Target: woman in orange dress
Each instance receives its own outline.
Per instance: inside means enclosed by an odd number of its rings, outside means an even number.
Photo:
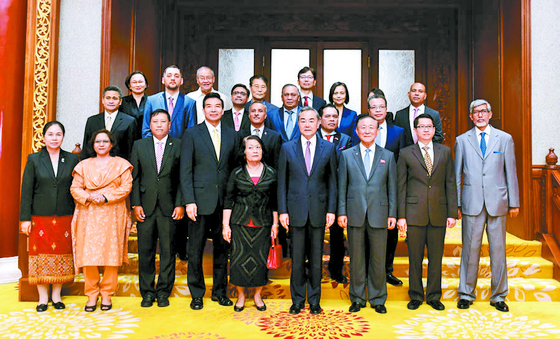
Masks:
[[[86,313],[95,311],[99,294],[102,298],[100,307],[102,311],[110,310],[112,306],[111,297],[115,293],[118,282],[118,269],[124,262],[128,262],[128,249],[127,244],[131,222],[130,211],[127,207],[126,199],[131,190],[132,184],[132,165],[123,158],[112,156],[111,152],[115,146],[115,139],[112,133],[106,130],[99,130],[93,134],[87,146],[86,151],[90,157],[80,162],[75,168],[73,174],[74,178],[70,190],[76,202],[76,208],[72,222],[72,240],[76,273],[83,269],[84,277],[84,289],[88,299],[85,308]],[[103,279],[100,281],[99,267],[103,267]]]

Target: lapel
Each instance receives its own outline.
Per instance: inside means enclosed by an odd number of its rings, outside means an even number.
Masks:
[[[477,137],[475,128],[474,128],[469,131],[468,141],[474,149],[477,154],[478,154],[480,158],[483,158],[479,143]],[[488,153],[488,148],[487,146],[487,152],[485,153]]]
[[[435,143],[431,143],[433,144],[433,150],[434,156],[432,170],[432,175],[436,170],[441,158],[441,145]]]
[[[422,154],[418,145],[419,144],[414,144],[413,148],[412,146],[412,151],[415,156],[419,162],[426,172],[428,171],[425,163],[424,158]],[[433,174],[433,170],[432,168],[432,172]],[[434,153],[435,155],[435,152]]]
[[[367,183],[368,179],[366,175],[363,161],[360,153],[361,153],[359,145],[357,145],[352,148],[353,156],[361,173],[362,173],[363,178]]]
[[[499,135],[495,132],[498,131],[494,128],[492,128],[492,134],[490,135],[484,159],[486,159],[490,153],[492,153],[493,148],[498,144]]]
[[[181,93],[180,93],[177,98],[176,104],[174,106],[174,110],[171,119],[172,125],[176,118],[179,116],[182,114],[175,114],[182,111],[184,104],[184,95]],[[165,100],[165,91],[163,95],[164,97],[164,102]],[[166,108],[167,110],[167,105]]]
[[[162,162],[161,166],[160,173],[163,172],[164,168],[166,165],[166,164],[170,163],[169,158],[174,146],[174,144],[172,140],[170,140],[170,136],[168,136],[167,142],[164,149],[164,153],[163,155]]]
[[[113,132],[117,130],[118,126],[122,123],[123,117],[122,113],[119,110],[116,115],[115,120],[111,127],[111,132]]]
[[[264,127],[264,124],[263,126],[264,130],[263,128],[262,136],[261,140],[266,144],[266,139],[267,141],[269,136],[268,132],[268,128]],[[249,125],[250,130],[251,129],[251,125]]]
[[[283,106],[278,110],[278,114],[277,116],[279,120],[277,123],[278,129],[277,129],[280,134],[282,135],[283,139],[289,141],[290,139],[287,135],[285,128],[284,121],[284,108]]]
[[[66,164],[67,159],[65,157],[64,153],[61,148],[60,152],[58,164],[58,169],[56,179],[57,177],[57,182],[59,177],[63,177],[64,173],[64,171],[68,168]]]
[[[198,126],[200,126],[202,138],[203,142],[206,144],[209,149],[212,156],[216,163],[218,163],[218,161],[215,150],[211,135],[205,122],[203,122]],[[222,142],[220,142],[220,145],[222,145]]]
[[[46,149],[41,151],[41,158],[40,156],[42,167],[43,165],[44,169],[49,175],[54,182],[57,183],[57,182],[49,155]],[[59,157],[59,166],[60,164],[60,158],[61,154]]]
[[[154,173],[158,174],[157,169],[157,163],[155,155],[154,141],[154,137],[150,136],[149,138],[146,138],[148,144],[146,149],[148,157],[149,160],[150,158],[150,163],[153,167]],[[162,164],[163,166],[163,162],[162,160]]]
[[[307,172],[303,150],[303,146],[300,138],[296,139],[295,139],[293,144],[294,152],[296,155],[296,157],[299,161],[305,174],[309,176]]]
[[[312,175],[323,153],[325,149],[325,144],[329,142],[323,140],[318,137],[316,137],[316,142],[315,153],[310,173],[310,177]]]
[[[371,171],[369,177],[367,181],[371,180],[375,171],[381,160],[381,155],[382,149],[380,146],[376,145],[375,146],[375,153],[374,158],[372,164]]]
[[[337,132],[335,133],[337,134],[333,135],[334,140],[333,138],[333,143],[336,149],[338,149],[338,147],[340,140],[341,134],[338,130],[334,130]]]

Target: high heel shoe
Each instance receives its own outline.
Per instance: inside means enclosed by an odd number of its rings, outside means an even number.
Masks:
[[[47,304],[38,304],[36,307],[36,311],[39,312],[45,312],[47,310],[48,306]]]
[[[97,306],[97,300],[98,302],[97,298],[95,304],[91,306],[85,305],[84,310],[86,312],[94,312],[96,310]]]
[[[258,311],[266,311],[267,309],[266,305],[263,300],[263,304],[262,306],[258,306],[255,302],[255,306]]]
[[[237,305],[237,300],[236,303],[234,305],[234,311],[236,312],[240,312],[244,310],[244,305],[243,305],[239,307]]]
[[[108,311],[112,309],[112,303],[107,305],[106,305],[102,303],[101,303],[100,307],[101,311]]]
[[[59,302],[53,302],[53,305],[55,309],[65,309],[65,304],[61,301]]]

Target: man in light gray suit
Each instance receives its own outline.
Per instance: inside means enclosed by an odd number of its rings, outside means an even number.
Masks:
[[[470,119],[476,124],[474,128],[457,137],[455,145],[455,167],[459,204],[459,218],[462,218],[462,256],[461,261],[458,309],[468,309],[475,298],[481,244],[485,225],[489,243],[492,275],[490,304],[498,310],[505,312],[509,311],[508,305],[503,301],[508,293],[506,256],[505,251],[506,227],[506,215],[513,217],[518,216],[520,203],[513,138],[508,134],[489,125],[492,114],[491,106],[486,100],[476,99],[469,106]],[[461,193],[461,179],[464,173],[463,184]]]
[[[393,153],[375,144],[375,139],[378,132],[378,122],[368,114],[363,114],[358,117],[356,131],[360,140],[360,144],[342,152],[339,166],[338,175],[339,194],[338,199],[338,222],[341,227],[348,229],[348,239],[350,254],[350,298],[352,302],[349,312],[357,312],[365,306],[368,300],[377,313],[387,313],[384,304],[387,298],[385,262],[387,239],[387,229],[392,229],[396,226],[397,204],[397,171]],[[369,253],[366,254],[366,241],[369,241]],[[370,260],[365,260],[367,254]],[[366,285],[369,297],[366,293]]]

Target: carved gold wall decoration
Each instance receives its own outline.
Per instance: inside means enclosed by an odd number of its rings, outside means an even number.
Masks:
[[[32,141],[32,148],[33,152],[37,152],[44,146],[43,139],[42,130],[47,121],[48,116],[47,111],[48,97],[50,46],[51,36],[51,0],[37,0],[36,5],[36,27],[35,42],[34,65],[33,107],[32,128],[33,128]]]

